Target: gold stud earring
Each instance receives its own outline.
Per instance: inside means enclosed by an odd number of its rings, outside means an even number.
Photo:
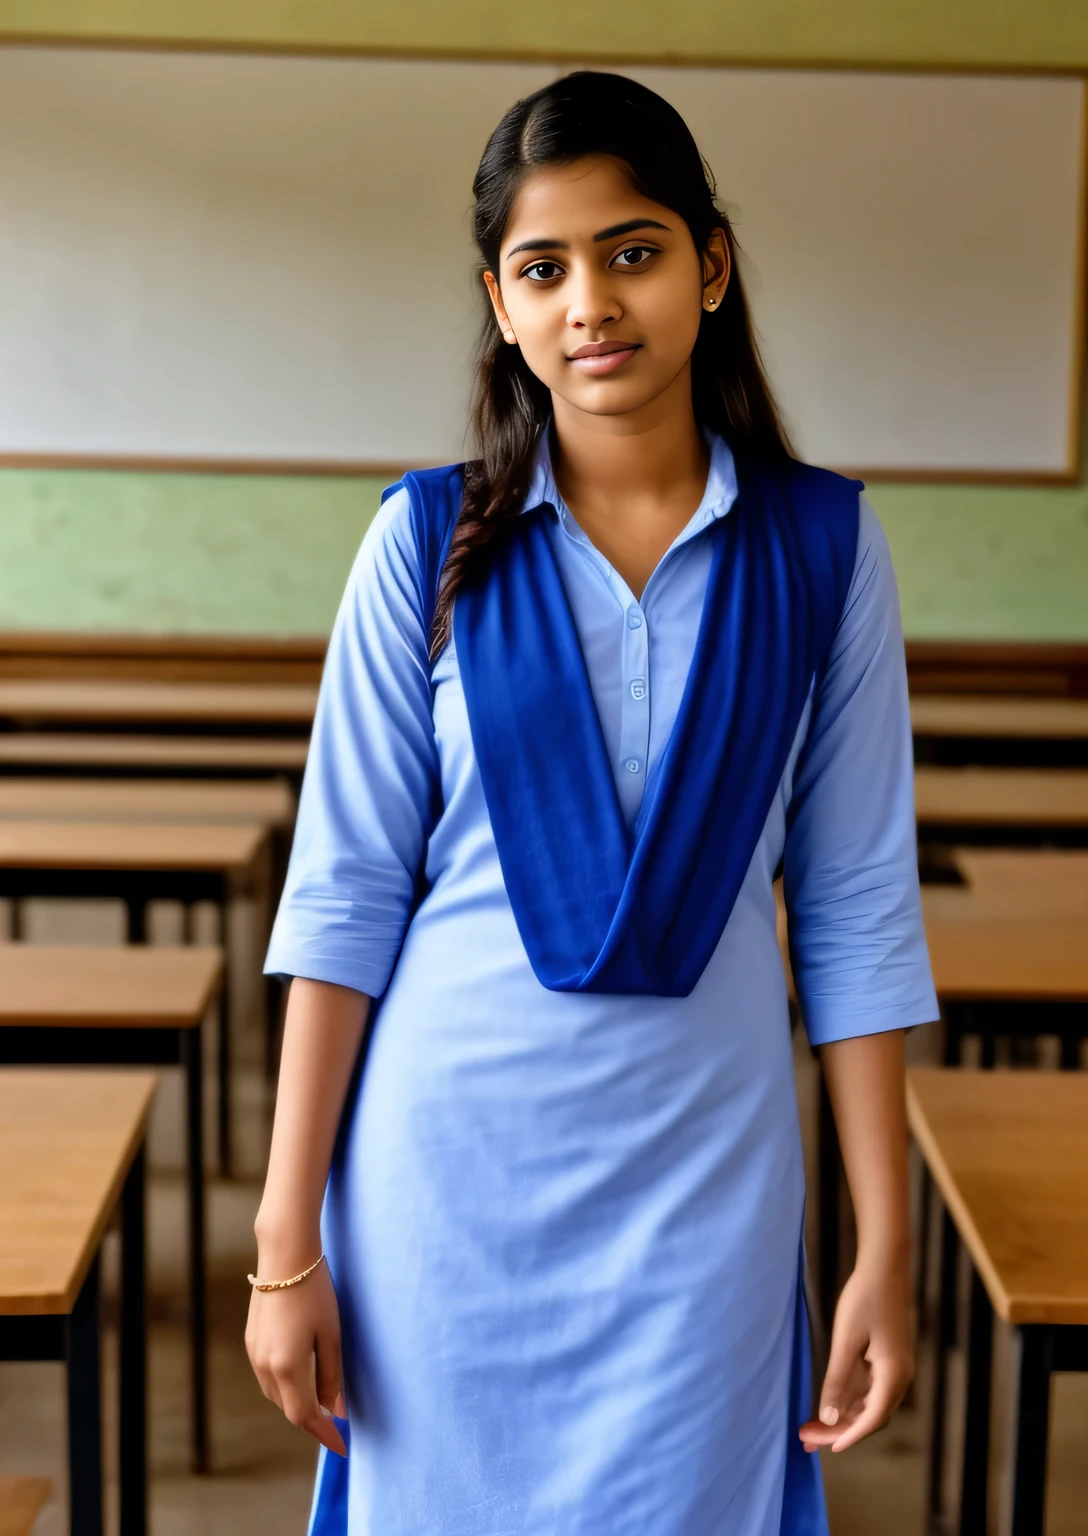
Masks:
[[[712,308],[716,305],[717,301],[714,297],[710,297],[707,302],[708,302],[708,307]]]

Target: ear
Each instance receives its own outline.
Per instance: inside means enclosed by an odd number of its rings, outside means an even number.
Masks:
[[[702,300],[703,308],[718,308],[729,282],[731,271],[731,259],[730,248],[723,228],[718,227],[710,232],[702,258],[704,279]]]
[[[483,278],[496,319],[505,341],[509,344],[516,345],[516,337],[504,306],[498,281],[490,270],[485,270]]]

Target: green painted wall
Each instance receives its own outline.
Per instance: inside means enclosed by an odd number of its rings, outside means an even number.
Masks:
[[[355,550],[378,502],[381,482],[368,480],[60,471],[0,470],[0,628],[293,635],[327,633]],[[889,533],[901,590],[905,629],[912,638],[1008,638],[1088,641],[1088,483],[1068,490],[936,486],[874,485],[869,494]]]
[[[516,5],[507,0],[247,0],[0,0],[0,35],[56,39],[177,41],[226,46],[361,50],[405,55],[454,53],[507,56],[808,62],[879,66],[1037,68],[1079,69],[1088,65],[1088,9],[1083,0],[819,0],[652,0],[628,0],[620,10],[611,0],[552,0],[545,6]]]

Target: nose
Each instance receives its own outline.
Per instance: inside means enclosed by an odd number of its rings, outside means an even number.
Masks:
[[[609,281],[610,273],[583,269],[581,273],[571,273],[573,281],[568,289],[569,299],[567,314],[567,322],[572,328],[596,330],[621,318],[622,308]]]

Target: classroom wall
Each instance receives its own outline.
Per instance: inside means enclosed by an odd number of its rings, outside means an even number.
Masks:
[[[152,632],[306,634],[327,633],[352,555],[376,506],[379,485],[368,480],[66,471],[0,470],[0,627]],[[869,0],[671,0],[629,0],[623,10],[627,57],[888,67],[1088,70],[1088,5],[1076,0],[901,0],[877,6]],[[877,485],[869,493],[888,530],[899,578],[906,632],[913,638],[1088,640],[1088,483],[1065,489]],[[303,7],[294,0],[0,0],[0,38],[171,41],[215,45],[549,57],[616,57],[615,6],[566,0],[533,9],[487,0],[464,6],[440,0],[311,0]]]
[[[382,483],[366,479],[0,470],[0,630],[13,628],[238,634],[306,635],[327,633],[355,550],[377,504]],[[1088,482],[1065,490],[876,484],[868,491],[889,535],[900,585],[905,630],[910,638],[1088,641]]]
[[[622,9],[622,36],[617,36],[617,7],[605,0],[553,0],[546,6],[511,5],[508,0],[474,0],[470,5],[439,0],[285,0],[0,0],[0,37],[116,39],[278,48],[545,58],[626,58],[664,61],[834,63],[890,67],[1047,68],[1076,70],[1088,67],[1088,9],[1082,0],[807,0],[627,0]]]

